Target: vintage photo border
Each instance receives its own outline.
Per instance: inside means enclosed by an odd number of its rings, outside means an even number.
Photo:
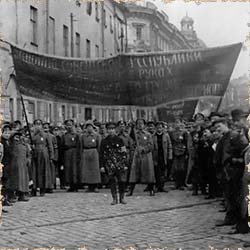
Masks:
[[[237,4],[237,2],[240,3],[249,3],[250,5],[250,0],[180,0],[186,3],[195,2],[197,5],[209,3],[213,2],[214,4],[219,3]],[[249,58],[250,58],[250,8],[249,10],[249,21],[247,24],[248,28],[249,26],[249,31],[246,35],[245,41],[243,42],[243,46],[245,46],[249,51],[247,51]],[[2,111],[3,109],[3,103],[4,97],[2,97],[3,91],[2,71],[1,66],[0,68],[0,104]],[[2,198],[3,200],[2,191],[2,183],[0,180],[0,225],[3,223],[2,218]],[[246,197],[245,196],[248,206],[248,212],[250,215],[250,185],[248,185],[248,191],[249,191]],[[39,250],[56,250],[61,249],[59,250],[64,250],[66,249],[62,246],[61,248],[56,247],[46,248],[38,248],[34,247],[34,249]],[[118,3],[131,2],[139,2],[142,0],[114,0]],[[250,178],[250,162],[246,167],[247,174],[248,176],[248,181]],[[174,2],[179,0],[161,0],[162,2],[166,4],[170,4]],[[0,179],[1,181],[4,166],[0,163]],[[250,81],[249,84],[248,99],[249,107],[250,105]],[[0,113],[0,124],[2,125],[4,118],[2,113]],[[138,250],[131,246],[128,246],[127,245],[126,250]],[[78,250],[89,250],[85,247],[81,247],[79,246]],[[95,1],[95,0],[79,0],[79,2],[84,2]],[[249,62],[248,76],[250,79],[250,64]],[[248,125],[250,125],[250,114],[248,117]],[[0,38],[4,40],[3,34],[0,33]],[[17,0],[21,2],[25,2],[28,0]],[[76,1],[74,0],[61,0],[64,1]],[[110,249],[119,250],[119,248],[112,248]],[[97,0],[97,1],[101,2],[106,0]],[[0,137],[2,133],[1,129],[0,128]],[[150,248],[144,250],[154,249],[149,246]],[[11,248],[3,248],[5,249],[12,250]],[[32,0],[35,1],[44,1],[42,0]],[[250,129],[249,131],[249,138],[250,136]],[[248,223],[250,227],[250,220]],[[2,250],[1,246],[0,245],[0,250]],[[13,0],[9,0],[7,1],[11,1]],[[210,247],[212,246],[208,246],[208,248]],[[164,248],[162,250],[166,248],[164,246]]]

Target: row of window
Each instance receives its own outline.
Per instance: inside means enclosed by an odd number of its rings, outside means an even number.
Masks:
[[[115,121],[116,122],[121,119],[126,120],[130,119],[131,113],[127,108],[116,108],[112,107],[108,108],[98,107],[93,108],[76,105],[52,103],[40,100],[41,101],[26,100],[25,102],[26,110],[29,122],[33,122],[37,118],[53,123],[61,123],[67,119],[72,119],[76,121],[81,122],[86,121],[91,119],[95,119],[101,122]],[[132,112],[133,116],[133,119],[142,118],[152,120],[154,115],[153,110],[136,109]],[[17,114],[16,118],[22,120],[24,119],[22,110],[20,105],[18,105]],[[13,113],[14,106],[13,105],[13,99],[10,99],[10,107],[11,119],[14,120]],[[19,98],[16,104],[20,104]]]
[[[30,8],[30,18],[32,31],[31,44],[35,46],[38,46],[38,30],[37,19],[38,21],[37,9],[32,6]],[[55,31],[56,33],[55,24],[55,20],[54,18],[50,16],[49,19],[49,36],[48,41],[49,39],[49,51],[47,51],[51,54],[55,54],[56,42],[56,36]],[[64,25],[63,26],[63,46],[64,56],[69,56],[69,30],[68,26]],[[75,57],[81,57],[81,36],[80,34],[76,32],[75,34],[74,41],[75,41],[74,48],[75,53],[76,51]],[[89,39],[86,39],[86,56],[87,58],[91,58],[91,43]],[[95,57],[100,57],[100,54],[99,45],[95,45]]]
[[[100,20],[99,11],[100,5],[99,7],[99,2],[95,2],[95,17],[97,22],[101,21]],[[92,12],[92,4],[94,3],[90,2],[87,2],[87,6],[86,10],[88,15],[91,16]],[[104,27],[107,28],[107,16],[106,11],[107,10],[103,9],[103,15],[104,23]],[[113,33],[113,20],[112,15],[109,15],[110,32]]]

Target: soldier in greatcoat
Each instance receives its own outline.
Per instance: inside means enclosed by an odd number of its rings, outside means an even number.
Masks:
[[[93,192],[98,193],[98,184],[101,183],[101,178],[99,162],[99,152],[101,140],[100,135],[95,132],[94,131],[94,125],[92,121],[87,121],[85,125],[86,131],[81,137],[82,153],[82,161],[81,165],[82,171],[81,170],[82,176],[82,183],[87,184],[88,186],[87,192]]]
[[[153,137],[154,147],[153,155],[155,171],[156,183],[156,191],[159,192],[166,192],[168,191],[164,189],[165,178],[167,175],[166,174],[167,166],[170,160],[172,160],[172,145],[171,140],[169,135],[166,131],[162,130],[164,129],[164,124],[161,122],[157,122],[156,125],[156,131]]]
[[[80,178],[79,173],[79,168],[81,157],[81,145],[80,138],[79,134],[76,133],[74,129],[74,121],[72,120],[66,120],[65,122],[66,132],[62,137],[62,143],[61,145],[63,153],[63,158],[62,162],[65,170],[65,182],[71,187],[66,191],[71,192],[77,192],[78,190],[79,178]]]
[[[29,200],[26,195],[28,194],[29,190],[29,184],[28,163],[29,151],[28,147],[25,142],[24,139],[22,131],[17,131],[12,135],[11,140],[11,148],[10,155],[11,153],[10,170],[10,178],[9,182],[10,184],[9,188],[17,193],[18,197],[19,195],[18,201],[27,201]]]
[[[40,196],[44,196],[45,194],[46,189],[52,188],[51,187],[51,164],[53,157],[53,147],[51,139],[43,130],[42,125],[42,120],[38,119],[34,121],[34,132],[32,137],[33,147],[32,167],[33,181],[33,186],[32,195],[36,197],[36,189],[40,187]]]
[[[101,182],[100,187],[103,188],[109,188],[109,178],[105,172],[101,172]],[[107,137],[108,136],[106,128],[106,124],[105,123],[101,123],[100,125],[99,123],[99,134],[101,138],[101,141]]]
[[[136,183],[148,184],[150,196],[154,196],[155,194],[154,186],[155,182],[155,174],[154,169],[153,158],[152,153],[154,148],[153,144],[153,140],[151,134],[145,131],[145,127],[146,123],[144,119],[139,119],[136,121],[137,131],[135,131],[135,136],[136,146],[131,167],[129,182],[130,182],[130,190],[127,196],[132,196]]]
[[[127,176],[126,172],[127,168],[127,155],[126,148],[123,141],[120,137],[115,134],[115,129],[116,125],[113,123],[108,123],[107,126],[108,132],[108,136],[101,141],[100,156],[101,170],[106,172],[110,180],[110,184],[111,192],[113,200],[111,204],[112,205],[118,204],[117,185],[119,190],[119,200],[121,204],[126,204],[124,199],[125,187]]]
[[[50,123],[46,122],[47,123],[43,123],[43,130],[45,134],[46,134],[48,138],[51,142],[53,147],[52,148],[52,152],[50,164],[50,173],[49,171],[50,179],[49,188],[46,189],[46,193],[53,193],[53,189],[55,185],[56,180],[55,173],[55,169],[54,160],[55,155],[54,151],[55,151],[57,147],[56,142],[54,135],[50,132]]]

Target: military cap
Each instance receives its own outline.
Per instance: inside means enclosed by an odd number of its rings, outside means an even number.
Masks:
[[[106,125],[107,130],[109,128],[116,128],[116,123],[112,122],[108,122]]]
[[[7,129],[10,129],[11,131],[12,127],[8,124],[4,124],[2,128],[2,132],[3,132]]]
[[[43,123],[41,119],[38,119],[34,120],[33,124],[36,125],[37,123],[41,123],[39,124],[43,125]]]
[[[121,120],[117,122],[117,126],[121,126],[119,125],[124,124],[126,126],[127,125],[125,121]]]
[[[245,112],[241,109],[235,109],[231,111],[231,115],[233,120],[237,120],[243,117],[247,117],[249,114],[249,112]]]
[[[162,125],[163,128],[165,125],[163,121],[157,121],[155,124],[155,126]]]
[[[68,119],[64,121],[64,125],[65,125],[69,122],[72,122],[70,123],[74,124],[74,120],[70,119]]]
[[[20,120],[17,120],[13,122],[13,125],[20,124],[18,125],[22,125],[22,124]]]
[[[94,128],[95,128],[95,126],[92,120],[88,120],[87,122],[86,120],[85,127],[85,128],[90,125],[91,126]]]
[[[154,121],[148,121],[147,124],[147,126],[154,125],[155,125]]]

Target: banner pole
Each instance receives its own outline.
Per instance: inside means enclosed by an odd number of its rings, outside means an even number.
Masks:
[[[33,145],[32,137],[28,121],[26,110],[24,103],[23,97],[21,94],[21,101],[22,105],[25,118],[25,119],[27,126],[28,131],[30,139],[31,145]]]

